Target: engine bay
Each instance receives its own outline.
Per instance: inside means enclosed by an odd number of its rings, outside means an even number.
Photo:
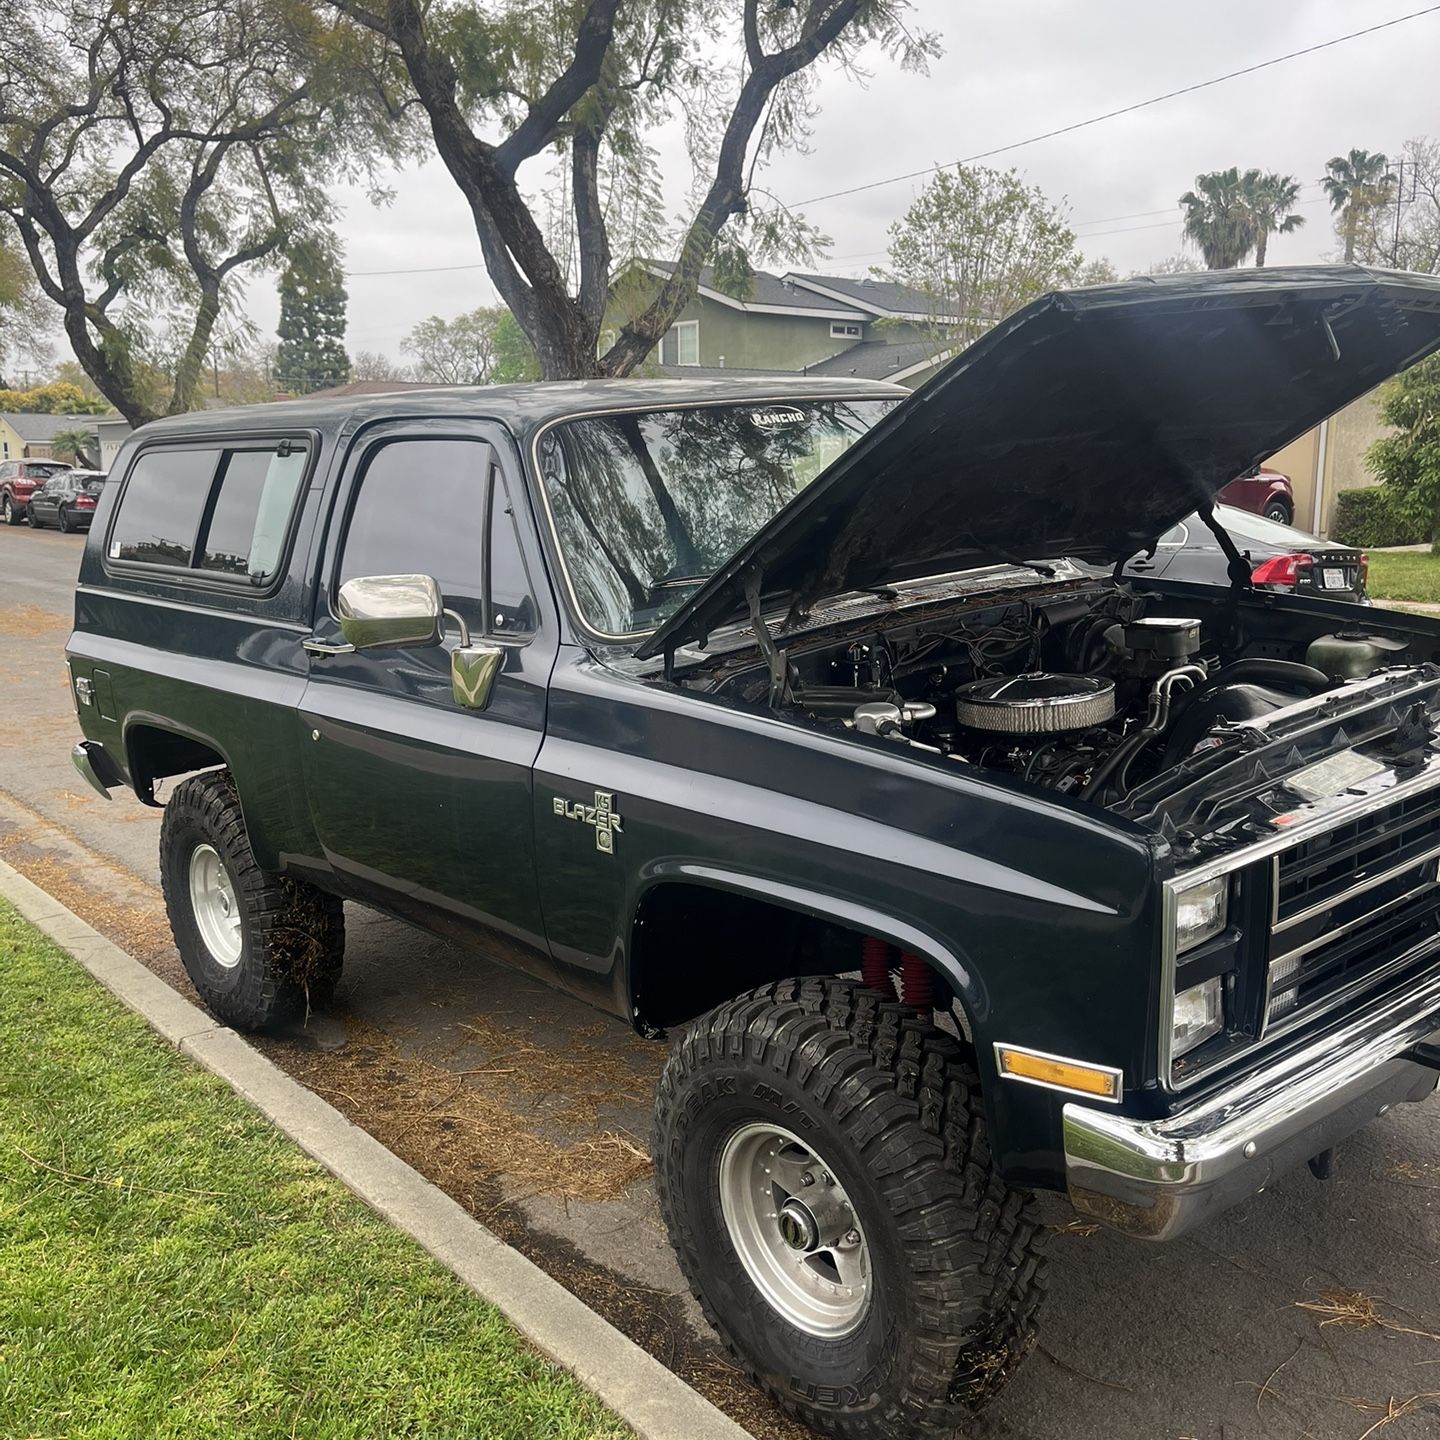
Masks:
[[[1105,807],[1122,807],[1139,796],[1152,797],[1170,772],[1191,772],[1208,751],[1231,752],[1275,716],[1323,709],[1363,680],[1408,669],[1416,680],[1434,678],[1435,643],[1383,611],[1363,626],[1339,624],[1328,616],[1298,615],[1253,598],[1216,591],[1216,597],[1178,602],[1103,581],[1022,592],[935,609],[924,618],[845,628],[840,638],[761,639],[765,663],[724,663],[708,688],[745,704],[767,705],[783,717],[839,733],[878,738],[949,763],[978,767]]]

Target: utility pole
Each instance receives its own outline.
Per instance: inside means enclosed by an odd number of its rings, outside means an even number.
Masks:
[[[1403,157],[1398,162],[1395,196],[1395,210],[1394,229],[1390,262],[1393,269],[1399,269],[1399,251],[1401,227],[1401,215],[1404,197],[1404,185],[1405,161]]]

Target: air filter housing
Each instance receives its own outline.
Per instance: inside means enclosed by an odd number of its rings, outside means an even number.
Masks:
[[[976,730],[1013,735],[1047,734],[1088,728],[1108,722],[1115,714],[1114,682],[1098,677],[1038,672],[1011,677],[991,677],[965,684],[956,691],[956,717],[960,724]]]

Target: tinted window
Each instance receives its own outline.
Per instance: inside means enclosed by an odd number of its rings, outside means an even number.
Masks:
[[[536,610],[523,560],[513,509],[502,476],[496,471],[493,476],[490,551],[491,629],[500,634],[532,634],[536,626]]]
[[[25,473],[28,478],[46,479],[65,472],[69,470],[69,466],[62,464],[29,463],[25,467]]]
[[[220,453],[217,449],[164,450],[144,452],[132,467],[111,534],[109,548],[110,558],[182,567],[190,566],[197,534]]]
[[[306,452],[295,449],[283,457],[272,450],[228,452],[199,562],[203,570],[260,577],[275,573],[295,496],[305,470]]]
[[[485,490],[490,451],[483,442],[463,440],[407,440],[390,442],[371,452],[365,465],[347,529],[339,569],[340,583],[356,577],[414,573],[430,575],[438,581],[446,602],[476,628],[483,629],[482,557],[484,552]]]

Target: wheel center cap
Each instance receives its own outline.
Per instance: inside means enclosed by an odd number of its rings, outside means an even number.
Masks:
[[[819,1242],[819,1226],[809,1207],[799,1200],[792,1197],[785,1202],[777,1216],[781,1237],[787,1246],[797,1252],[808,1253],[816,1248]]]

